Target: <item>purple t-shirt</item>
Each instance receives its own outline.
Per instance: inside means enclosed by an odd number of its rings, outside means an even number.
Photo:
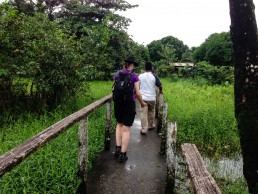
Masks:
[[[131,81],[132,85],[130,86],[134,89],[132,90],[133,92],[132,97],[133,95],[133,100],[134,102],[136,97],[135,96],[135,91],[134,84],[135,82],[139,82],[139,79],[137,74],[133,72],[131,75]],[[114,76],[113,78],[115,81],[115,79],[118,75],[120,71],[124,74],[132,73],[131,72],[131,70],[122,69],[122,70],[117,71]]]

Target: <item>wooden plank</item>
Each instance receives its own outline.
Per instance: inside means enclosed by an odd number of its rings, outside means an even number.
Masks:
[[[74,113],[63,119],[46,129],[25,142],[1,156],[0,157],[0,177],[4,175],[7,172],[20,163],[26,158],[36,151],[38,149],[43,146],[62,133],[67,129],[86,116],[104,104],[111,100],[112,96],[112,94],[109,95],[99,100]]]
[[[221,192],[213,177],[212,177],[210,173],[207,169],[203,160],[195,144],[184,143],[186,144],[181,145],[182,153],[185,159],[185,161],[187,165],[190,178],[193,184],[194,188],[196,194],[221,194]]]

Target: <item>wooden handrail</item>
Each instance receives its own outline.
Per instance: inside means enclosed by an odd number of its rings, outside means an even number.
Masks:
[[[213,177],[212,177],[210,173],[207,169],[203,160],[195,144],[193,144],[186,143],[181,145],[182,153],[185,159],[185,161],[187,165],[190,178],[193,184],[194,190],[196,194],[221,194],[221,192]]]
[[[104,104],[110,102],[112,98],[112,94],[108,95],[95,102],[76,112],[70,115],[49,127],[43,131],[34,136],[33,137],[22,144],[13,149],[1,156],[0,157],[0,177],[1,177],[7,172],[11,170],[11,169],[19,164],[26,158],[32,154],[38,149],[42,147],[62,133],[77,122],[81,120],[85,121],[90,113],[92,112]]]

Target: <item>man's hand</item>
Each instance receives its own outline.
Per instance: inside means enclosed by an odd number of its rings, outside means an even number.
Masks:
[[[143,102],[142,104],[141,102],[141,106],[143,109],[143,107],[147,106],[147,103]]]

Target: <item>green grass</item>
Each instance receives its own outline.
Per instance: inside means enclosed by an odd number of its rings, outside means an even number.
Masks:
[[[239,139],[234,116],[233,85],[221,86],[208,86],[204,83],[189,80],[179,79],[172,79],[167,78],[161,80],[163,84],[165,98],[169,106],[168,119],[171,121],[176,121],[178,126],[177,145],[179,146],[183,143],[195,143],[202,154],[217,158],[221,156],[231,157],[240,153],[240,148]],[[44,147],[40,149],[11,171],[3,176],[0,180],[0,193],[75,193],[77,187],[80,183],[77,177],[78,161],[78,124],[76,124]],[[25,115],[0,129],[0,155],[17,146],[56,122],[95,101],[111,93],[112,82],[98,81],[83,83],[83,89],[76,96],[60,106],[52,113],[47,112],[39,117],[31,114]],[[104,146],[105,112],[105,105],[89,115],[89,169],[93,164],[94,160]],[[235,182],[231,182],[227,180],[219,180],[218,183],[224,193],[246,193],[246,185],[242,179]]]
[[[174,79],[167,78],[162,80],[164,91],[164,95],[169,107],[168,112],[168,120],[177,122],[177,143],[178,149],[182,143],[195,143],[202,156],[213,157],[217,159],[221,157],[230,157],[239,156],[241,152],[240,149],[240,141],[236,121],[234,115],[234,98],[233,85],[217,86],[208,86],[204,80],[179,79],[173,78]],[[243,178],[234,181],[214,176],[214,177],[220,188],[223,194],[247,194],[247,185]]]
[[[169,106],[168,117],[169,120],[177,122],[178,129],[177,144],[180,145],[183,143],[194,143],[202,153],[215,157],[223,156],[232,156],[240,154],[240,143],[234,115],[234,104],[233,87],[232,85],[222,86],[216,86],[198,85],[198,83],[192,80],[180,80],[172,83],[170,79],[163,79],[164,95]]]
[[[40,149],[11,171],[3,176],[0,181],[0,193],[75,193],[76,189],[80,182],[77,178],[78,160],[78,124],[76,124],[47,145]],[[1,155],[25,141],[61,119],[95,101],[111,93],[112,82],[90,82],[83,87],[91,90],[83,90],[76,96],[72,99],[69,100],[52,113],[46,113],[40,116],[26,115],[9,125],[4,126],[4,128],[0,129],[0,155]],[[105,106],[102,107],[93,112],[89,117],[89,158],[88,169],[92,167],[94,160],[104,146],[105,116]]]

